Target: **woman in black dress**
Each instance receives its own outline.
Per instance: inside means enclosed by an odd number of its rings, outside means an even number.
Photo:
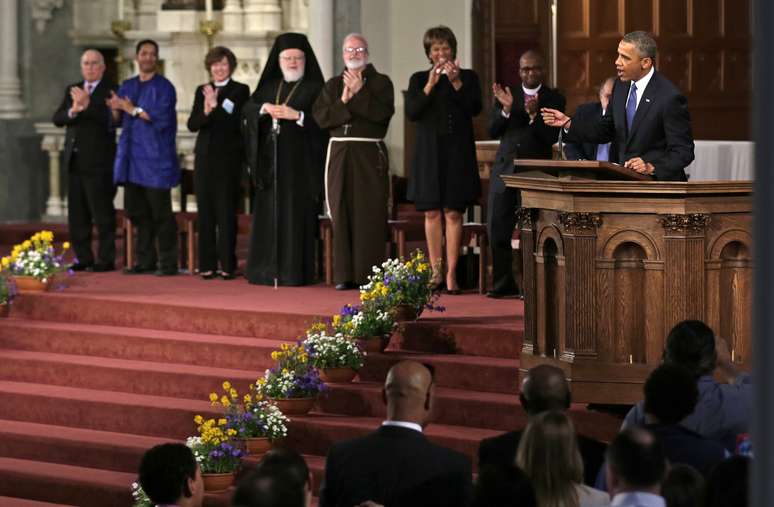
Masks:
[[[249,97],[249,87],[230,78],[237,65],[236,56],[227,48],[219,46],[211,49],[205,57],[205,67],[213,78],[210,82],[199,86],[196,91],[193,107],[187,125],[190,132],[198,132],[195,147],[194,182],[198,216],[198,247],[199,272],[203,279],[213,279],[217,273],[224,279],[233,279],[236,268],[236,260],[237,212],[244,151],[240,131],[241,109]]]
[[[449,294],[459,294],[456,278],[456,269],[462,237],[462,215],[467,206],[476,202],[480,194],[480,181],[477,168],[472,118],[478,115],[482,108],[480,83],[473,70],[461,69],[456,59],[457,43],[453,33],[448,27],[438,26],[427,30],[423,38],[424,50],[433,67],[412,74],[405,98],[405,109],[407,117],[416,124],[416,148],[413,159],[411,178],[409,182],[408,197],[425,216],[425,231],[433,272],[432,283],[436,289],[445,282]],[[446,270],[444,279],[442,246],[444,223],[446,236]]]

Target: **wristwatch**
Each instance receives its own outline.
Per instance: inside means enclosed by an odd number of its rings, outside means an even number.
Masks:
[[[132,110],[131,114],[133,117],[137,117],[145,111],[140,107],[136,107]]]

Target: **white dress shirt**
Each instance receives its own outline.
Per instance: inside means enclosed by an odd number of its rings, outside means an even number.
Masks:
[[[666,503],[663,497],[651,493],[639,492],[627,492],[623,493],[615,494],[611,503],[611,507],[666,507]]]
[[[420,424],[404,421],[387,420],[382,423],[382,426],[389,426],[400,427],[417,431],[420,433],[423,433],[423,430]]]
[[[637,107],[638,107],[642,98],[644,90],[645,90],[654,73],[655,69],[651,67],[650,71],[644,76],[638,80],[633,83],[636,84],[636,103]],[[627,101],[628,99],[628,94],[631,90],[631,84],[630,89],[627,93]]]

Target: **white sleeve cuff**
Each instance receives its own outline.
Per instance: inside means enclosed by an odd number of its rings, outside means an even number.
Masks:
[[[305,126],[304,125],[304,117],[305,119],[304,113],[303,111],[299,111],[299,118],[296,122],[297,125],[301,127]]]
[[[510,113],[507,113],[503,110],[501,110],[501,113],[502,117],[506,118],[506,119],[510,118]]]

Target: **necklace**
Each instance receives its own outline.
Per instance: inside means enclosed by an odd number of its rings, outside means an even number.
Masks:
[[[287,105],[302,80],[300,78],[293,86],[290,91],[283,105]],[[280,104],[280,98],[284,83],[284,80],[282,80],[279,85],[275,99],[275,104],[278,105]]]

